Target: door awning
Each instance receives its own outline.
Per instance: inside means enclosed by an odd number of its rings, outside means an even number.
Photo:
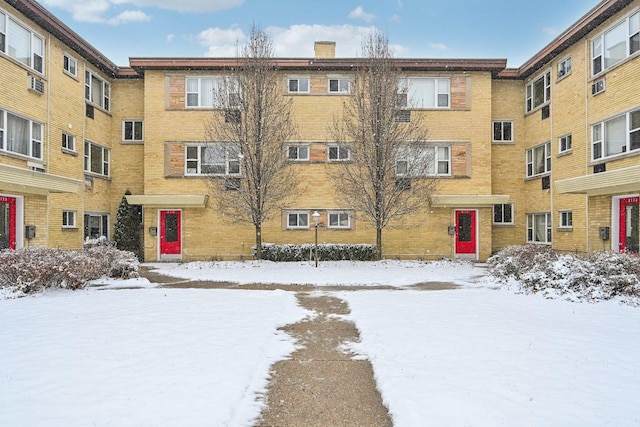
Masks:
[[[30,194],[46,195],[49,193],[78,193],[83,183],[81,180],[69,178],[7,165],[0,164],[0,189],[25,193]]]
[[[461,208],[468,207],[490,207],[496,204],[502,204],[507,203],[509,199],[509,195],[495,195],[457,194],[455,195],[433,195],[431,198],[431,205],[434,207],[457,207]]]
[[[640,191],[640,166],[634,166],[605,172],[585,175],[578,177],[555,181],[556,188],[560,194],[585,194],[593,196]]]
[[[125,196],[129,204],[136,205],[141,205],[145,207],[166,208],[205,208],[208,199],[208,195],[202,195],[196,194],[190,195],[181,194],[179,195],[173,194],[167,195],[129,195]]]

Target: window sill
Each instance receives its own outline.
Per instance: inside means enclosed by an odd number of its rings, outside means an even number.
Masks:
[[[536,113],[540,110],[546,106],[550,105],[551,101],[546,102],[536,107],[530,111],[526,112],[525,113],[525,117],[531,116],[532,115]]]
[[[573,231],[573,227],[558,227],[556,230],[556,231],[561,232],[571,232]]]
[[[142,140],[140,141],[121,141],[121,144],[124,145],[144,145],[144,141]]]
[[[79,82],[79,80],[78,76],[73,74],[68,71],[63,69],[63,73],[69,77]]]
[[[494,223],[492,224],[494,227],[503,228],[511,228],[515,227],[515,223]]]
[[[0,57],[4,57],[5,58],[16,65],[24,69],[29,73],[34,73],[36,74],[45,80],[45,82],[48,81],[46,78],[44,73],[37,70],[28,66],[12,57],[4,52],[0,51]]]
[[[492,141],[492,144],[495,145],[507,145],[511,146],[515,145],[515,141]]]
[[[590,84],[606,75],[608,73],[632,61],[640,55],[640,51],[638,51],[628,56],[624,59],[610,67],[592,76],[588,83]]]
[[[62,232],[78,232],[79,230],[79,228],[77,227],[67,227],[63,226],[62,228]]]
[[[573,74],[572,73],[571,71],[567,73],[566,73],[561,76],[557,78],[556,83],[556,84],[564,80]]]
[[[94,107],[95,110],[98,110],[110,116],[112,115],[111,111],[104,109],[105,108],[101,106],[90,101],[85,98],[85,101],[86,105],[90,105],[90,106]]]
[[[97,178],[109,181],[111,181],[111,177],[109,176],[102,175],[88,171],[84,171],[85,178],[86,177]]]
[[[640,148],[629,151],[621,153],[606,157],[601,158],[594,160],[592,160],[589,166],[592,166],[612,161],[621,160],[626,158],[640,155]]]
[[[546,173],[537,174],[539,175],[527,176],[525,177],[525,181],[531,181],[545,177],[550,176],[551,174],[551,172],[544,172]]]
[[[557,158],[565,156],[572,154],[572,149],[568,149],[570,150],[567,150],[560,152],[556,155]]]
[[[77,156],[79,152],[65,148],[63,148],[61,149],[62,153],[68,154],[73,156]]]

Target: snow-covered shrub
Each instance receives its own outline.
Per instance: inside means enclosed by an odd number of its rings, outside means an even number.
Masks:
[[[32,293],[48,288],[54,288],[77,289],[84,288],[89,281],[107,275],[114,277],[129,278],[138,276],[139,263],[132,253],[120,251],[110,246],[100,246],[80,252],[51,248],[43,248],[39,247],[0,251],[0,286],[13,288],[24,293]]]
[[[363,244],[318,244],[318,259],[324,261],[338,261],[342,260],[361,261],[370,261],[375,259],[375,245]],[[300,245],[289,244],[277,245],[268,243],[263,245],[262,252],[262,256],[264,260],[281,262],[296,261],[302,261],[314,259],[315,244],[298,244]]]
[[[594,252],[584,256],[575,254],[561,254],[543,245],[510,246],[488,259],[489,273],[497,278],[502,279],[518,292],[531,293],[541,293],[549,297],[558,296],[577,301],[589,301],[606,300],[620,296],[628,302],[635,301],[635,304],[640,304],[640,259],[636,256],[621,253],[607,252]]]

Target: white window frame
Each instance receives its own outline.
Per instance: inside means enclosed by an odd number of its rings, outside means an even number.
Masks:
[[[615,157],[640,150],[640,108],[615,116],[592,125],[591,130],[592,139],[591,144],[591,160],[595,161]],[[618,145],[621,151],[612,153],[607,155],[612,138],[613,130],[610,132],[607,128],[615,123],[622,123],[624,120],[624,141],[618,140]],[[619,139],[621,135],[616,135]],[[624,142],[624,145],[619,143]]]
[[[572,211],[570,210],[562,210],[560,211],[559,212],[559,228],[562,229],[571,229],[573,228],[573,224]]]
[[[310,83],[311,81],[309,77],[289,77],[287,80],[287,92],[292,94],[299,93],[310,93]],[[306,90],[300,90],[301,85],[300,83],[306,81]],[[292,82],[296,81],[296,86],[295,90],[292,90]]]
[[[73,229],[77,228],[77,222],[76,220],[77,216],[77,212],[74,210],[63,210],[62,213],[62,228],[69,229]]]
[[[558,138],[558,153],[561,154],[567,153],[572,151],[572,134],[570,133],[566,133],[568,134],[563,135]]]
[[[239,149],[229,143],[209,143],[202,145],[189,145],[185,146],[185,176],[218,176],[241,177],[241,165],[239,153]],[[217,157],[207,160],[207,150],[212,150],[220,152],[223,157]],[[215,167],[224,168],[224,172],[206,172],[207,167],[211,168]],[[205,163],[213,160],[218,160],[214,163]]]
[[[327,82],[327,88],[329,93],[345,94],[349,94],[351,91],[351,82],[350,78],[346,77],[330,77]],[[337,86],[332,91],[332,82],[336,81],[335,85]]]
[[[85,241],[89,239],[97,239],[103,236],[109,241],[109,226],[110,218],[108,213],[92,212],[84,212],[83,218],[84,222],[83,237]],[[99,218],[98,235],[90,235],[89,223],[91,220],[91,218]]]
[[[88,140],[85,140],[84,145],[84,169],[85,173],[106,177],[110,177],[110,149],[106,147]],[[92,169],[93,163],[94,160],[100,161],[100,171],[96,171]],[[100,152],[100,159],[94,159],[94,151],[93,148]]]
[[[77,78],[78,66],[77,60],[72,56],[64,52],[63,57],[63,68],[64,72],[75,78]]]
[[[347,211],[327,211],[327,228],[332,229],[351,229],[351,214]],[[346,225],[343,225],[345,218],[346,220]]]
[[[287,153],[286,151],[287,160],[295,162],[304,162],[310,160],[310,147],[307,145],[289,145],[286,147]],[[307,154],[301,155],[302,152]],[[293,157],[292,154],[296,154]]]
[[[185,79],[185,108],[190,109],[197,109],[199,108],[206,109],[226,107],[219,104],[218,92],[224,84],[233,85],[232,81],[225,82],[225,77],[221,76],[209,75],[207,76],[187,76]],[[230,107],[239,107],[240,103],[239,88],[238,89],[236,84],[236,91],[229,91],[227,95]],[[211,85],[211,94],[205,94],[207,85]]]
[[[513,132],[513,121],[509,120],[494,120],[492,128],[493,128],[492,142],[497,143],[514,143]],[[505,125],[508,125],[508,139],[505,135],[507,132],[505,131],[506,127]],[[498,125],[501,129],[496,129]],[[499,132],[499,138],[496,137]]]
[[[309,222],[310,216],[308,211],[288,211],[286,214],[286,229],[307,229],[310,227]],[[292,217],[295,217],[295,223],[297,224],[292,225],[291,222]],[[301,218],[305,218],[306,223],[305,225],[303,220],[301,224]]]
[[[122,121],[122,141],[127,142],[144,142],[144,123],[142,119],[126,119]],[[136,125],[139,125],[139,138],[136,138]],[[131,136],[129,138],[127,126],[131,126],[130,127]]]
[[[76,153],[76,139],[75,135],[66,132],[62,132],[62,139],[61,143],[62,149],[68,151]]]
[[[90,70],[85,70],[85,100],[94,105],[107,111],[110,111],[110,84]],[[98,95],[94,93],[96,88],[99,88],[102,93]],[[95,98],[99,96],[99,100]]]
[[[527,235],[526,239],[527,243],[546,244],[552,244],[552,233],[551,212],[541,212],[539,213],[535,213],[527,214]],[[543,230],[538,230],[539,228],[543,228]],[[542,234],[542,240],[540,237]]]
[[[612,25],[603,32],[591,40],[591,67],[592,77],[605,72],[628,58],[637,54],[640,50],[640,11],[636,10],[634,12]],[[607,37],[616,35],[624,37],[624,54],[612,59],[607,57],[607,52],[621,47],[622,40],[617,39],[610,41]]]
[[[0,109],[0,151],[2,151],[39,160],[43,160],[43,149],[44,127],[42,123],[34,121],[10,111]],[[24,120],[28,129],[27,141],[21,141],[23,146],[26,144],[26,152],[17,151],[13,149],[14,142],[9,140],[10,135],[9,128],[9,115],[13,116],[13,120]]]
[[[551,71],[547,70],[532,80],[526,85],[525,96],[525,101],[526,113],[534,111],[550,102],[551,98]],[[542,82],[542,99],[536,103],[536,92],[539,87],[538,82]]]
[[[415,178],[427,176],[451,176],[451,145],[426,145],[421,147],[414,146],[405,153],[400,148],[396,158],[396,177],[413,177]],[[409,164],[407,157],[411,157],[411,161],[416,163]],[[426,165],[421,162],[429,162]]]
[[[7,13],[3,10],[0,10],[0,51],[8,56],[41,74],[44,74],[44,64],[45,38],[17,19]],[[9,47],[14,37],[13,32],[17,27],[29,34],[29,48],[28,56],[21,58],[12,53],[12,51]],[[13,26],[14,30],[11,29]]]
[[[349,147],[342,145],[329,145],[327,148],[327,158],[329,162],[345,162],[350,160],[350,151]]]
[[[545,142],[545,143],[537,145],[526,150],[526,163],[527,167],[526,174],[527,178],[535,177],[547,174],[551,172],[551,142]],[[538,150],[542,150],[542,165],[536,157]]]
[[[398,103],[400,107],[404,107],[404,100],[406,94],[406,107],[413,109],[447,109],[451,108],[451,78],[447,77],[413,77],[400,79],[399,86],[400,90]],[[427,92],[427,88],[420,89],[420,86],[432,86]]]
[[[566,77],[571,74],[572,70],[571,60],[571,56],[569,56],[558,62],[557,67],[557,75],[558,79],[561,79]]]
[[[498,225],[514,225],[514,203],[506,203],[502,204],[493,204],[493,224]],[[506,210],[505,207],[508,207],[509,214],[510,220],[505,220],[506,215],[505,214]],[[498,207],[500,207],[500,213],[499,211],[500,220],[495,220],[498,213],[497,210]]]

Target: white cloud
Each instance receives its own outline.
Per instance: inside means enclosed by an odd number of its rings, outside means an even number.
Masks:
[[[361,56],[362,41],[375,27],[347,25],[293,25],[287,28],[281,27],[268,27],[264,29],[269,35],[273,44],[275,56],[283,58],[294,57],[314,58],[314,41],[336,41],[336,57],[351,58]],[[216,57],[235,57],[237,53],[237,44],[241,45],[246,42],[247,36],[240,28],[232,27],[227,29],[217,28],[211,28],[201,32],[195,38],[201,45],[207,48],[205,56]],[[400,45],[390,45],[396,56],[401,56],[409,50]]]
[[[448,48],[445,44],[441,43],[435,43],[431,42],[433,43],[428,43],[428,47],[431,49],[436,50],[447,50]]]
[[[172,43],[175,38],[175,34],[171,33],[172,34],[168,34],[166,37],[167,42]]]
[[[235,57],[237,54],[237,48],[238,44],[242,45],[247,37],[240,28],[231,28],[227,29],[215,28],[210,28],[199,33],[196,38],[200,45],[205,46],[207,49],[205,56],[214,57]]]
[[[121,13],[117,16],[108,20],[107,23],[111,25],[117,25],[124,24],[130,22],[150,21],[152,18],[141,11],[130,11],[128,10]]]
[[[360,19],[368,23],[373,21],[375,19],[375,15],[365,12],[362,6],[358,6],[358,7],[349,13],[348,17],[352,19]]]
[[[169,0],[41,0],[45,6],[60,8],[71,13],[74,20],[81,22],[98,23],[103,23],[115,25],[133,21],[149,20],[148,15],[140,11],[125,11],[109,19],[109,13],[114,6],[131,5],[142,7],[152,7],[183,12],[209,12],[237,7],[242,4],[245,0],[185,0],[181,1]]]
[[[397,14],[393,14],[389,19],[390,22],[399,22],[401,21],[401,17]]]

